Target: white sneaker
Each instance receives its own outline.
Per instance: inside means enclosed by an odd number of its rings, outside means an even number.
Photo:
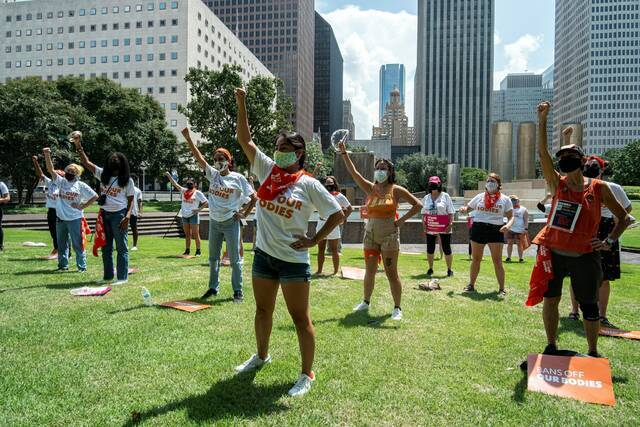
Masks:
[[[353,308],[353,310],[354,312],[368,310],[370,305],[363,301]]]
[[[294,385],[288,392],[289,395],[293,397],[297,397],[301,396],[305,394],[310,390],[315,379],[310,377],[305,374],[300,374],[299,378]]]
[[[400,308],[394,308],[392,312],[391,319],[397,321],[402,319],[402,312]]]
[[[129,281],[127,280],[117,280],[111,283],[112,286],[117,286],[126,284]]]
[[[269,354],[263,361],[257,354],[253,354],[249,359],[240,365],[236,366],[234,370],[238,373],[242,373],[249,372],[262,368],[262,366],[271,363],[271,357]]]
[[[134,246],[129,250],[133,251],[137,251],[139,249],[135,246]]]

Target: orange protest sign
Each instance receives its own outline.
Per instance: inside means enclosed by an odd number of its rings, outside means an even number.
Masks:
[[[532,353],[528,355],[528,390],[540,392],[561,397],[565,397],[587,402],[612,406],[616,405],[613,391],[610,364],[607,358],[573,357],[546,355]]]
[[[353,267],[341,267],[342,279],[364,280],[366,270],[365,270],[361,268]]]
[[[598,334],[605,336],[610,336],[629,339],[640,340],[640,331],[630,331],[618,329],[606,328],[601,328]]]
[[[178,310],[189,312],[195,312],[204,309],[212,307],[211,305],[203,304],[190,301],[186,301],[182,300],[183,301],[176,301],[166,302],[159,305],[165,307],[174,308]]]

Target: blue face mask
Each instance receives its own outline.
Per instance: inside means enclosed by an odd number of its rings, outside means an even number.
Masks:
[[[294,164],[298,159],[298,158],[295,152],[289,152],[275,151],[273,156],[276,164],[280,169],[285,169]]]

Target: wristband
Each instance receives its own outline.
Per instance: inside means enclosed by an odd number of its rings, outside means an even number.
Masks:
[[[612,237],[607,237],[605,240],[605,244],[606,242],[609,246],[613,246],[617,241],[617,240],[610,238]]]

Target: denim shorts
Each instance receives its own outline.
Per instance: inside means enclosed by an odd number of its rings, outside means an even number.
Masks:
[[[193,214],[192,216],[188,217],[183,217],[182,220],[182,224],[199,224],[200,222],[199,215],[197,214]]]
[[[311,276],[310,264],[306,263],[292,263],[275,258],[256,247],[254,251],[254,256],[252,268],[252,273],[253,277],[270,280],[278,281],[282,284],[300,282],[308,282]]]

